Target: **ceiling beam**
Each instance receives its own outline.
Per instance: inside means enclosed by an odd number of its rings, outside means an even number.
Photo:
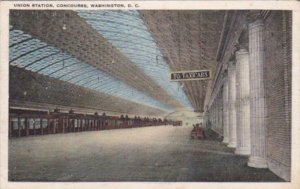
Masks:
[[[23,31],[35,37],[48,44],[60,49],[64,52],[68,53],[80,60],[93,66],[121,80],[143,93],[147,94],[151,97],[174,108],[180,108],[184,106],[142,71],[139,67],[132,62],[101,35],[88,24],[73,11],[49,11],[47,10],[37,11],[14,10],[10,12],[10,23],[15,28]],[[140,79],[133,79],[137,76]],[[65,26],[65,30],[62,28]]]

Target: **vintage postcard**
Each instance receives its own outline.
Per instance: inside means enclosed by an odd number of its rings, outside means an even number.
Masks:
[[[237,188],[300,188],[299,93],[299,33],[300,3],[295,1],[100,1],[1,1],[0,62],[1,132],[1,172],[0,189],[23,188],[197,188],[201,187],[218,188],[222,187]]]

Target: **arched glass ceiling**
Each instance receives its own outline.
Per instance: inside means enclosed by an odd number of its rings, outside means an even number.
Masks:
[[[170,82],[169,78],[170,70],[154,40],[137,11],[129,10],[131,11],[113,11],[109,10],[93,11],[80,11],[77,11],[79,16],[83,18],[95,29],[117,48],[148,75],[186,107],[192,109],[192,106],[190,102],[180,86],[177,82]]]
[[[80,61],[67,53],[63,52],[56,48],[40,41],[40,40],[34,38],[30,35],[26,34],[19,30],[14,30],[10,25],[9,42],[10,48],[9,59],[10,65],[15,66],[65,81],[70,83],[115,96],[142,104],[161,109],[168,112],[173,111],[170,107],[152,98],[119,80],[88,64]]]

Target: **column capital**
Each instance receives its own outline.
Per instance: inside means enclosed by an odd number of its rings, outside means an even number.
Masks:
[[[222,73],[222,77],[223,79],[227,78],[228,74],[228,71],[226,70],[225,69]]]
[[[239,49],[244,48],[242,49],[248,50],[249,46],[249,34],[248,27],[249,26],[245,27],[246,28],[242,30],[244,31],[242,31],[238,40]]]
[[[254,28],[259,28],[264,26],[264,21],[261,19],[256,19],[256,20],[250,23],[249,24],[249,30],[256,29]]]
[[[246,19],[248,23],[252,23],[256,21],[257,20],[263,20],[264,16],[262,13],[262,11],[258,10],[249,10],[251,11],[247,12],[246,17]]]
[[[235,60],[231,60],[228,62],[228,66],[229,70],[230,68],[235,66],[236,62],[235,64]]]
[[[223,78],[227,77],[228,73],[227,74],[228,70],[228,64],[226,63],[224,64],[223,64],[221,72],[223,77]]]
[[[235,54],[237,58],[244,55],[248,55],[249,54],[248,50],[244,48],[240,48],[238,51],[237,50]]]

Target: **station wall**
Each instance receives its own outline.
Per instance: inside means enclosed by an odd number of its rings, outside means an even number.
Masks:
[[[292,32],[291,27],[292,22],[291,13],[287,11],[273,11],[265,21],[265,30],[264,34],[265,46],[264,50],[265,54],[264,82],[266,93],[267,115],[267,139],[266,144],[268,163],[269,168],[274,172],[288,181],[290,179],[291,157],[291,53],[292,55],[291,46],[291,36]]]

